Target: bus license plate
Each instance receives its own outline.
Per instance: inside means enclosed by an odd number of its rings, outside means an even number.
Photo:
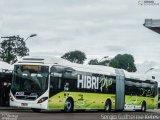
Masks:
[[[21,106],[28,106],[28,103],[21,103]]]

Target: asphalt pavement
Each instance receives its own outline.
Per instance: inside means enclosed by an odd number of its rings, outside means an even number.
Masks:
[[[113,111],[109,113],[98,111],[76,111],[72,113],[66,113],[59,111],[43,111],[40,113],[35,113],[33,112],[29,109],[20,109],[22,108],[16,109],[17,108],[9,109],[0,108],[0,120],[160,120],[160,110],[149,110],[146,112],[125,111],[121,112],[115,112]]]

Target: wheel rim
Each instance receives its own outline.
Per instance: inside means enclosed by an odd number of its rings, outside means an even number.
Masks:
[[[142,111],[145,111],[145,106],[143,105],[142,107]]]
[[[109,107],[107,104],[106,109],[108,112]]]
[[[110,106],[107,102],[106,107],[106,111],[109,111],[110,107]]]
[[[68,100],[65,104],[67,112],[68,111],[71,109],[71,104]]]

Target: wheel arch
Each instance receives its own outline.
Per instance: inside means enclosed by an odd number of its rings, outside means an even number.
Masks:
[[[143,99],[142,104],[145,104],[147,108],[147,105],[147,104],[145,100],[144,101]]]
[[[112,102],[110,98],[107,98],[105,102],[105,106],[107,103],[108,102],[109,102],[111,106],[112,109]]]

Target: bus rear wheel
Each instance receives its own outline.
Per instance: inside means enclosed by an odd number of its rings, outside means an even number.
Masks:
[[[109,100],[107,100],[105,104],[105,110],[106,112],[110,112],[111,110],[111,101]]]
[[[64,110],[66,112],[73,112],[74,104],[73,105],[73,100],[69,99],[67,99],[65,103]]]
[[[146,104],[147,103],[143,102],[141,107],[141,111],[144,112],[146,111]]]
[[[38,112],[36,113],[41,112],[41,109],[32,108],[31,110],[34,112]]]

